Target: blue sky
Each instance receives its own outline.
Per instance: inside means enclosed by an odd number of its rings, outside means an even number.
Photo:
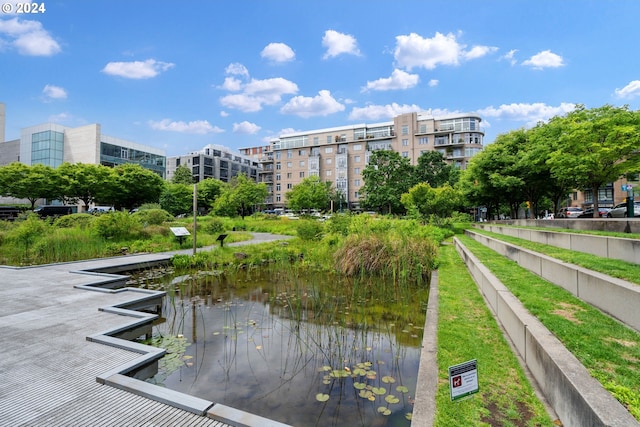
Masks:
[[[73,127],[100,122],[104,134],[165,149],[168,156],[195,151],[210,143],[236,148],[267,144],[269,139],[284,133],[363,123],[379,123],[405,112],[431,110],[434,115],[458,112],[476,112],[484,118],[485,143],[491,143],[497,135],[570,111],[578,102],[590,108],[608,104],[640,108],[640,0],[551,1],[545,0],[436,1],[418,0],[182,0],[45,0],[43,13],[17,14],[17,2],[4,0],[0,21],[0,102],[6,103],[6,139],[18,139],[20,128],[50,121]],[[34,9],[37,2],[22,8]]]

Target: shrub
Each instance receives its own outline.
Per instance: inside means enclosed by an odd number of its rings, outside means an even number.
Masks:
[[[129,238],[134,238],[140,231],[142,226],[137,216],[129,214],[125,212],[112,212],[96,217],[93,224],[93,230],[100,236],[106,239],[113,239],[115,240]]]
[[[349,233],[349,229],[351,222],[351,216],[347,214],[334,214],[327,222],[327,231],[331,233],[342,234],[340,235],[347,236]]]
[[[173,216],[167,211],[162,209],[156,208],[152,208],[148,209],[142,209],[134,213],[133,216],[137,217],[142,224],[149,225],[160,225],[168,221],[173,220]]]
[[[26,254],[28,251],[30,246],[34,244],[39,237],[45,235],[50,225],[41,219],[35,214],[29,214],[25,220],[21,221],[19,225],[9,232],[7,236],[8,240],[14,241],[19,244],[24,245]]]
[[[323,234],[324,228],[323,224],[315,220],[301,220],[298,224],[297,229],[297,233],[299,238],[305,241],[314,241],[321,240]]]
[[[77,213],[79,214],[65,215],[60,217],[54,220],[53,225],[57,227],[64,228],[76,228],[85,229],[91,226],[93,222],[95,217],[93,215],[86,213]]]
[[[160,204],[158,203],[144,203],[146,204],[142,204],[138,209],[138,211],[154,209],[162,209]]]
[[[222,233],[226,230],[224,222],[219,218],[215,217],[203,223],[203,231],[209,234],[215,234]]]

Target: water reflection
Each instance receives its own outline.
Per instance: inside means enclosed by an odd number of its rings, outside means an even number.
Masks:
[[[172,374],[161,373],[151,380],[177,390],[296,426],[409,426],[418,368],[427,295],[426,287],[401,287],[392,283],[339,280],[332,276],[262,271],[251,271],[230,275],[202,274],[162,278],[162,285],[168,294],[163,307],[164,321],[156,326],[153,333],[167,337],[182,336],[190,342]]]

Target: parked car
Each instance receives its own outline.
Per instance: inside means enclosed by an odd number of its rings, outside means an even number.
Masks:
[[[581,208],[577,207],[565,207],[560,209],[560,210],[556,216],[556,218],[576,218],[580,215],[583,214],[583,210]]]
[[[627,217],[627,203],[625,202],[617,205],[607,213],[606,218],[623,218]],[[640,201],[634,201],[634,217],[640,217]]]
[[[594,209],[592,208],[588,208],[590,209],[586,209],[583,213],[578,216],[578,218],[593,218],[593,213]],[[606,217],[607,213],[612,209],[609,208],[599,207],[598,210],[598,217]]]
[[[38,214],[41,217],[54,217],[71,214],[77,212],[77,206],[57,205],[45,205],[34,209],[34,212]]]

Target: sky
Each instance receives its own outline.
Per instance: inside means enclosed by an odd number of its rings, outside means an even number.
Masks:
[[[103,134],[163,149],[168,157],[190,153],[211,143],[237,149],[268,144],[270,139],[289,133],[342,126],[385,122],[402,113],[430,111],[435,117],[452,113],[476,113],[481,115],[486,144],[493,142],[497,135],[569,112],[579,103],[591,109],[607,104],[640,109],[640,1],[634,0],[464,0],[79,0],[52,0],[30,3],[2,0],[0,15],[0,101],[6,105],[6,140],[19,138],[21,128],[52,121],[71,128],[99,122]]]

